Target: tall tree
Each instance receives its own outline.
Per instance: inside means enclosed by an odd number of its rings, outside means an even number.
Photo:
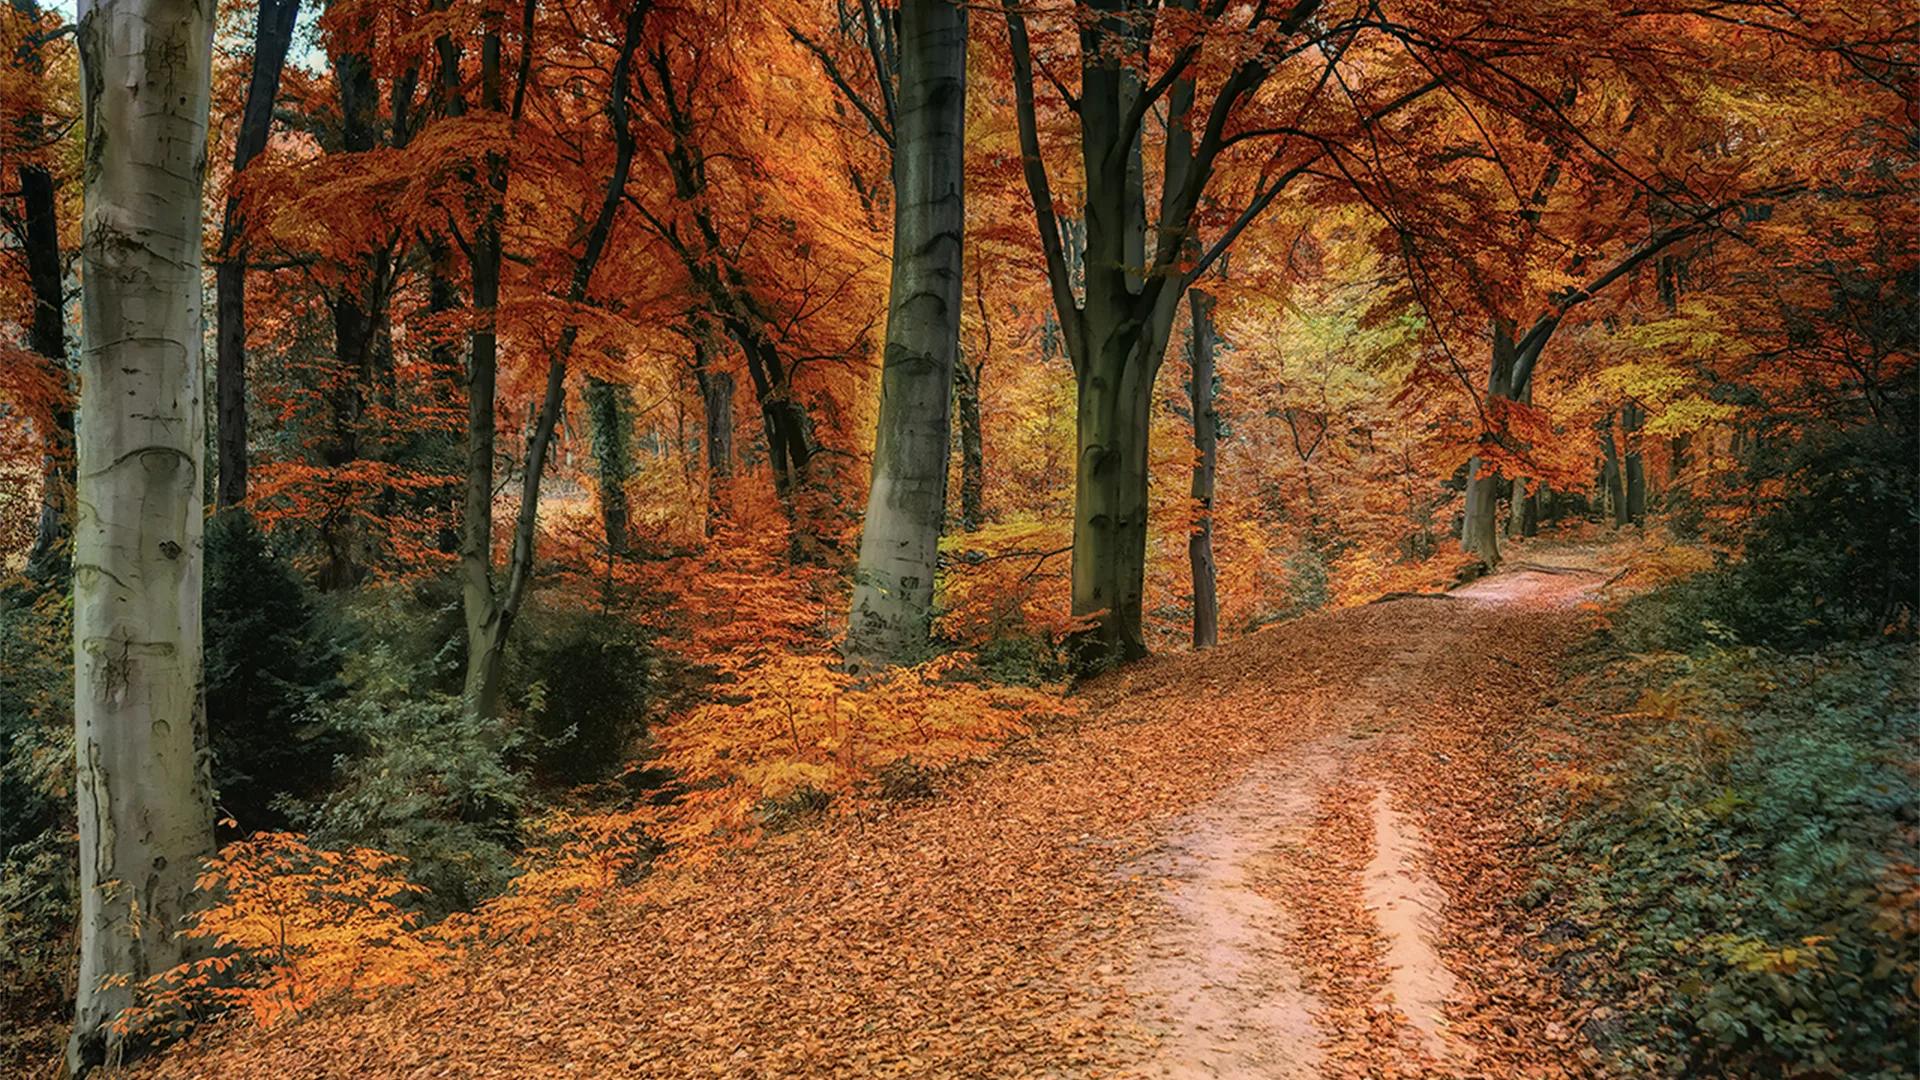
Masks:
[[[1020,145],[1054,306],[1073,367],[1078,398],[1072,585],[1073,614],[1094,621],[1078,649],[1083,664],[1135,658],[1147,652],[1142,627],[1147,534],[1149,439],[1154,389],[1183,294],[1280,195],[1342,139],[1353,139],[1441,84],[1430,73],[1382,64],[1373,95],[1321,96],[1356,37],[1382,25],[1365,11],[1340,20],[1322,17],[1320,0],[1254,6],[1249,15],[1220,0],[1162,5],[1144,0],[1084,0],[1075,6],[1080,87],[1077,95],[1054,83],[1079,122],[1085,201],[1084,291],[1076,295],[1038,128],[1034,48],[1019,0],[1003,0],[1011,51]],[[1230,151],[1264,137],[1279,140],[1262,165],[1247,206],[1210,242],[1201,243],[1195,216]],[[1165,133],[1157,173],[1160,188],[1155,219],[1150,222],[1143,135],[1147,118],[1163,108]],[[1147,61],[1168,7],[1183,17],[1165,19],[1171,56],[1157,74]],[[1304,69],[1287,93],[1262,94],[1276,73],[1300,57]],[[1302,127],[1309,117],[1324,125],[1318,132]],[[1204,74],[1208,96],[1197,94]]]
[[[966,10],[952,0],[903,0],[900,15],[900,70],[893,164],[895,223],[891,285],[872,480],[863,530],[849,626],[849,659],[857,663],[899,662],[926,648],[931,621],[939,542],[945,515],[954,367],[958,356],[963,275]]]
[[[629,543],[629,505],[626,484],[632,475],[632,395],[630,387],[590,376],[583,394],[590,425],[590,441],[595,463],[596,496],[604,528],[605,542],[610,555],[626,554]]]
[[[119,1041],[110,1025],[142,979],[175,966],[191,946],[177,931],[193,902],[200,859],[213,851],[211,787],[201,686],[202,471],[203,467],[201,212],[211,82],[214,6],[195,0],[81,0],[78,36],[86,133],[82,254],[84,331],[74,571],[75,710],[81,895],[78,994],[68,1059],[76,1077],[107,1060]]]
[[[1215,561],[1212,547],[1213,511],[1216,483],[1218,416],[1214,403],[1215,355],[1214,298],[1204,290],[1194,289],[1189,296],[1191,335],[1190,396],[1195,448],[1191,493],[1196,517],[1189,535],[1189,561],[1194,597],[1193,642],[1195,649],[1217,646],[1219,617]]]
[[[301,0],[260,0],[256,17],[255,44],[247,95],[235,144],[233,168],[223,216],[216,272],[217,333],[216,384],[217,506],[223,508],[242,504],[247,493],[248,435],[246,400],[246,339],[245,294],[248,251],[238,184],[246,168],[266,147],[271,128],[274,105]]]
[[[508,177],[508,161],[503,150],[488,154],[488,203],[474,248],[474,300],[484,322],[475,333],[469,380],[469,457],[461,557],[464,613],[468,638],[465,695],[468,708],[479,717],[497,716],[500,707],[508,636],[532,579],[541,485],[551,441],[562,412],[568,363],[579,333],[578,317],[571,314],[548,361],[544,392],[528,445],[522,472],[522,489],[505,579],[497,588],[493,580],[492,521],[494,406],[497,371],[496,327],[502,254],[500,220]],[[615,153],[579,256],[575,260],[565,301],[572,309],[587,300],[594,272],[606,250],[626,188],[636,150],[629,109],[634,67],[651,3],[626,4],[623,35],[609,81],[606,111]],[[534,0],[526,0],[522,25],[522,57],[512,107],[504,110],[500,69],[501,41],[495,24],[489,23],[482,49],[482,108],[519,118],[531,62]]]

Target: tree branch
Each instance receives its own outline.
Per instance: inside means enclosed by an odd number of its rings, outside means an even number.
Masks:
[[[1017,120],[1023,163],[1023,170],[1032,200],[1045,260],[1051,294],[1076,375],[1085,363],[1086,350],[1084,317],[1072,291],[1046,167],[1039,145],[1033,85],[1033,63],[1025,19],[1014,0],[1002,0],[1014,68]]]
[[[895,138],[889,125],[861,95],[857,93],[843,74],[829,52],[796,27],[788,24],[787,29],[792,38],[815,55],[825,72],[847,100],[861,113],[874,133],[892,152],[895,148]]]

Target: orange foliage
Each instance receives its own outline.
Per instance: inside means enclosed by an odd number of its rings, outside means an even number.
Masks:
[[[1074,715],[1077,706],[1047,691],[966,682],[959,657],[952,655],[859,681],[830,660],[803,656],[775,656],[729,667],[733,679],[723,700],[700,707],[662,732],[663,762],[693,789],[678,804],[663,836],[695,859],[706,854],[713,840],[750,837],[755,828],[835,802],[848,813],[860,806],[856,797],[889,768],[939,770],[981,755],[1040,721]]]
[[[297,833],[266,833],[229,845],[208,862],[198,885],[219,899],[192,917],[192,932],[205,937],[214,954],[153,977],[145,984],[145,1004],[122,1013],[114,1022],[122,1032],[177,1031],[208,1005],[243,1006],[262,1025],[296,1013],[328,994],[401,984],[434,968],[448,956],[447,944],[422,932],[421,915],[408,904],[421,891],[404,877],[402,857],[365,849],[335,851],[313,848]]]

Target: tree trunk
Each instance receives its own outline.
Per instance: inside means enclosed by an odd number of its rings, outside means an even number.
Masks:
[[[965,207],[963,188],[967,9],[951,0],[902,0],[899,16],[900,78],[894,164],[895,224],[890,301],[872,479],[864,522],[850,615],[848,651],[851,663],[880,665],[910,661],[928,646],[948,480],[954,369],[959,347]]]
[[[365,537],[360,526],[361,493],[353,483],[339,483],[337,476],[363,458],[369,402],[383,358],[379,339],[384,335],[393,261],[385,248],[377,248],[357,257],[345,270],[346,280],[330,300],[335,334],[334,364],[321,394],[328,407],[329,432],[320,450],[321,461],[337,475],[320,525],[321,545],[327,556],[316,577],[320,588],[328,591],[352,587],[363,578]],[[343,52],[332,59],[342,118],[342,151],[349,154],[366,153],[379,148],[379,97],[370,59],[357,53]]]
[[[706,533],[710,537],[716,534],[731,513],[731,481],[733,470],[733,401],[735,385],[732,373],[715,368],[717,351],[709,328],[701,324],[694,331],[694,372],[703,403],[707,470],[707,514]]]
[[[1197,650],[1218,645],[1218,612],[1216,570],[1211,541],[1217,458],[1218,420],[1213,398],[1215,333],[1212,317],[1213,297],[1196,288],[1189,293],[1192,333],[1191,368],[1191,406],[1196,454],[1191,487],[1196,516],[1189,537],[1189,555],[1194,597],[1193,643]]]
[[[65,396],[69,382],[64,320],[65,296],[61,270],[56,203],[56,187],[51,172],[41,165],[25,165],[18,168],[25,221],[25,251],[33,308],[28,344],[60,378],[62,397],[48,410],[49,429],[44,434],[41,506],[28,562],[29,574],[42,579],[54,576],[62,542],[71,527],[69,501],[73,483],[73,411]]]
[[[1617,527],[1626,523],[1626,503],[1619,457],[1614,435],[1613,415],[1609,415],[1596,426],[1600,432],[1602,455],[1601,489],[1604,512],[1609,521]]]
[[[1072,577],[1073,615],[1095,622],[1076,647],[1083,668],[1147,655],[1142,622],[1148,501],[1148,458],[1154,365],[1141,356],[1124,351],[1129,343],[1118,334],[1108,335],[1109,346],[1094,357],[1078,385],[1077,458]]]
[[[984,503],[984,463],[980,389],[984,360],[971,364],[961,357],[956,365],[955,400],[959,423],[959,439],[961,459],[961,527],[967,532],[977,531],[985,524]]]
[[[218,449],[216,508],[236,506],[245,500],[249,462],[245,367],[246,355],[245,292],[248,251],[244,238],[245,225],[236,190],[230,190],[224,210],[217,271],[216,445]],[[265,147],[271,130],[272,112],[299,7],[299,0],[261,0],[257,11],[255,43],[248,92],[236,141],[230,188],[237,185],[246,167]]]
[[[1463,549],[1493,566],[1499,563],[1498,476],[1486,469],[1479,454],[1469,461],[1461,539]],[[1493,325],[1488,397],[1490,407],[1512,398],[1515,351],[1512,323],[1496,318]],[[1483,442],[1490,443],[1501,436],[1496,431],[1482,435]]]
[[[626,485],[632,473],[631,447],[632,409],[630,388],[589,376],[584,395],[591,426],[591,442],[596,464],[597,493],[609,553],[626,554],[629,541],[629,509]]]
[[[566,324],[548,364],[545,390],[530,439],[522,472],[522,491],[504,583],[497,591],[491,575],[491,500],[494,399],[497,373],[497,314],[502,256],[500,224],[509,175],[507,159],[496,155],[488,159],[488,206],[473,247],[474,302],[482,317],[474,334],[470,369],[469,455],[462,549],[463,604],[468,635],[468,663],[463,694],[469,713],[484,718],[498,716],[502,701],[505,647],[532,576],[541,481],[551,439],[563,409],[566,367],[578,335],[577,323]],[[628,7],[621,50],[611,73],[607,112],[616,148],[613,167],[572,276],[565,300],[575,306],[587,299],[593,273],[606,246],[625,191],[635,147],[628,112],[632,59],[638,48],[650,4],[637,3]],[[482,47],[482,108],[501,111],[500,40],[496,15],[489,19]],[[522,10],[522,54],[510,123],[517,122],[530,63],[536,0],[526,0]]]
[[[1630,402],[1623,406],[1620,413],[1623,459],[1624,523],[1644,526],[1647,492],[1646,473],[1639,435],[1644,419],[1644,412],[1638,403]]]
[[[190,0],[81,0],[78,28],[86,134],[82,259],[84,339],[74,578],[75,708],[80,866],[79,959],[75,1021],[68,1051],[69,1069],[81,1076],[123,1048],[108,1024],[132,1001],[135,985],[188,959],[195,945],[177,932],[194,902],[201,859],[213,851],[211,789],[201,674],[202,476],[203,462],[201,216],[214,23],[212,5]]]
[[[501,228],[508,177],[508,161],[500,154],[489,154],[486,163],[485,188],[477,194],[484,202],[470,250],[471,300],[476,320],[471,339],[467,383],[468,412],[467,445],[460,552],[463,605],[467,637],[467,666],[462,696],[470,713],[485,718],[499,715],[506,635],[511,619],[496,601],[492,570],[492,517],[497,385],[497,320],[502,257]],[[481,47],[481,108],[489,112],[504,112],[499,19],[497,13],[488,15]]]

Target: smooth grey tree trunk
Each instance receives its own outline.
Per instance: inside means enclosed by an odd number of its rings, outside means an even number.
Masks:
[[[249,459],[246,399],[246,356],[245,289],[248,252],[244,237],[245,225],[237,192],[230,192],[225,205],[216,274],[216,426],[217,468],[216,507],[237,506],[245,500]],[[231,185],[236,184],[250,162],[264,150],[271,130],[272,112],[299,7],[299,0],[261,0],[257,12],[254,50],[248,92],[236,140]]]
[[[81,0],[78,29],[86,135],[82,254],[83,334],[74,579],[75,710],[80,867],[79,958],[75,1020],[67,1056],[76,1077],[119,1054],[123,1045],[108,1025],[133,999],[135,985],[186,960],[194,944],[177,933],[194,904],[201,859],[214,850],[211,786],[201,675],[202,478],[204,449],[201,201],[205,168],[214,5],[200,0]]]
[[[873,471],[851,606],[847,657],[856,665],[881,665],[911,660],[928,646],[939,546],[946,505],[954,369],[959,349],[965,209],[964,192],[966,9],[951,0],[903,0],[900,11],[898,117],[894,160],[895,222],[891,288]]]
[[[1190,393],[1196,455],[1192,476],[1191,495],[1198,515],[1189,537],[1189,558],[1194,597],[1193,642],[1196,650],[1218,645],[1218,610],[1216,569],[1212,547],[1212,529],[1217,461],[1218,417],[1213,398],[1215,331],[1212,315],[1214,297],[1196,288],[1189,293],[1192,341]]]

